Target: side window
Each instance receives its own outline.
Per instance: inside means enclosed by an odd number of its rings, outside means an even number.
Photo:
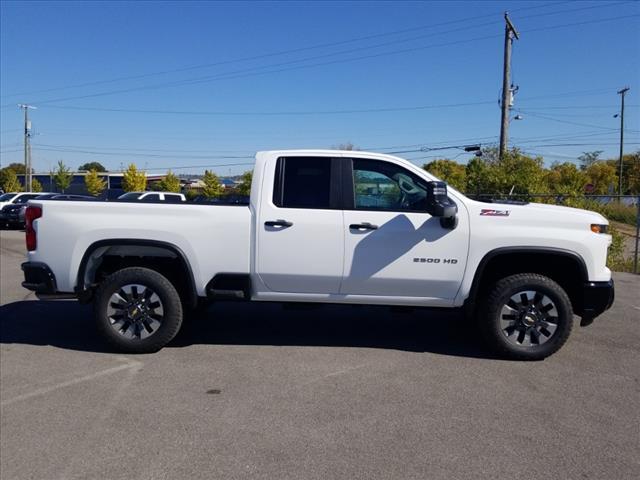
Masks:
[[[169,203],[182,203],[182,200],[180,196],[178,195],[168,194],[164,194],[165,198],[165,201]]]
[[[299,157],[278,158],[273,202],[279,207],[288,208],[329,209],[331,194],[331,158]]]
[[[141,199],[144,202],[155,202],[160,201],[160,195],[158,194],[150,194]]]
[[[353,159],[354,209],[392,211],[413,211],[426,212],[426,181],[409,171],[393,163],[376,160]]]
[[[16,199],[14,203],[18,204],[22,204],[27,202],[30,200],[35,198],[39,196],[39,194],[34,194],[30,195],[22,195],[17,199]]]

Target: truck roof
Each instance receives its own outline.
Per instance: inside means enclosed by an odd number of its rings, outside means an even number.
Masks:
[[[263,156],[305,156],[334,157],[350,157],[356,155],[359,157],[363,157],[379,159],[391,159],[408,161],[399,157],[387,154],[367,151],[355,150],[316,149],[294,149],[290,150],[280,150],[260,151],[256,153],[256,158]]]

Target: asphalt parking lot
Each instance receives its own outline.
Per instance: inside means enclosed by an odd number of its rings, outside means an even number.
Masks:
[[[153,355],[127,356],[109,352],[92,328],[90,308],[71,301],[41,302],[20,287],[24,245],[23,233],[2,231],[0,265],[0,477],[4,479],[172,479],[176,478],[353,479],[470,479],[485,478],[640,479],[640,276],[616,274],[617,299],[612,309],[587,328],[576,327],[567,345],[550,359],[534,363],[503,361],[487,355],[456,314],[438,314],[385,308],[328,306],[295,309],[279,304],[216,304],[202,318],[192,321],[172,345]]]

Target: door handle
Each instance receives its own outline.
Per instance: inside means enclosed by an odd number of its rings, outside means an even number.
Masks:
[[[278,220],[272,221],[265,221],[265,226],[270,227],[281,227],[286,228],[290,227],[294,224],[293,223],[285,220],[279,219]]]
[[[368,222],[362,222],[364,223],[357,224],[353,224],[349,225],[349,229],[362,231],[363,230],[375,230],[379,227]]]

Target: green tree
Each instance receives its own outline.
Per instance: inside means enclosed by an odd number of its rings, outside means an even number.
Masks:
[[[43,190],[42,184],[36,179],[34,178],[32,178],[32,186],[31,191],[34,192],[42,192]]]
[[[236,192],[240,195],[249,195],[251,188],[253,171],[252,170],[242,173],[240,184],[236,188]]]
[[[25,174],[26,170],[25,165],[22,163],[13,162],[6,166],[5,168],[13,170],[16,174],[21,175]]]
[[[467,164],[465,169],[466,183],[465,193],[476,195],[483,193],[490,193],[490,186],[492,182],[490,181],[489,176],[490,166],[482,159],[478,157],[473,157]]]
[[[637,152],[623,155],[622,176],[622,193],[629,195],[637,195],[640,191],[640,151]],[[606,161],[607,164],[611,165],[615,168],[616,174],[619,174],[619,158],[611,159]],[[616,192],[617,194],[618,185],[616,182]]]
[[[160,179],[159,186],[161,191],[172,192],[180,192],[181,190],[180,180],[179,177],[170,171],[169,171],[161,181]]]
[[[623,184],[627,186],[629,194],[634,195],[640,195],[640,150],[632,154],[623,156]]]
[[[536,193],[547,193],[543,157],[531,157],[522,153],[518,148],[509,149],[502,158],[499,158],[497,147],[483,150],[483,157],[478,157],[468,163],[471,167],[467,169],[467,177],[471,182],[467,181],[468,192],[473,193],[483,193],[497,195],[519,194],[524,195]]]
[[[203,180],[204,186],[202,192],[205,197],[210,198],[220,196],[223,192],[223,188],[217,175],[212,172],[208,170],[205,170]]]
[[[20,183],[14,170],[9,166],[4,168],[0,172],[0,185],[5,192],[18,192],[22,191],[22,186]]]
[[[98,171],[94,169],[90,169],[88,173],[86,174],[84,179],[86,188],[89,194],[93,196],[97,196],[105,190],[107,184],[106,180],[98,175]]]
[[[57,164],[57,169],[53,173],[53,178],[54,182],[63,194],[67,188],[68,189],[71,183],[72,179],[72,174],[70,169],[60,160]]]
[[[131,163],[125,171],[123,175],[122,186],[124,191],[127,192],[145,191],[147,182],[146,175],[144,172],[138,170],[135,164]]]
[[[107,171],[105,167],[100,163],[95,161],[91,162],[88,162],[78,167],[78,171],[89,171],[94,170],[98,172],[105,172]]]
[[[580,195],[584,194],[584,188],[587,183],[587,178],[584,172],[579,169],[574,163],[568,162],[563,163],[554,163],[546,173],[546,178],[548,189],[551,193],[566,195]]]
[[[585,170],[599,160],[600,155],[603,153],[602,149],[597,151],[585,152],[577,158],[580,162],[580,169]]]
[[[593,185],[592,193],[598,195],[605,195],[612,191],[616,191],[618,183],[616,171],[616,167],[608,162],[595,162],[585,169],[585,174],[587,178],[587,182]]]
[[[466,189],[466,170],[465,166],[449,159],[437,159],[422,166],[423,168],[432,174],[446,182],[456,189],[463,191]]]

